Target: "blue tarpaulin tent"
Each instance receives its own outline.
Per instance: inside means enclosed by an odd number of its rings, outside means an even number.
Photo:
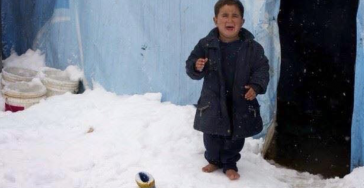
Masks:
[[[352,169],[359,166],[364,166],[364,1],[361,0],[358,11],[357,20],[357,35],[358,33],[357,40],[357,59],[356,64],[355,85],[355,89],[354,112],[352,124],[352,145],[351,152],[352,150],[351,163],[351,167]]]
[[[2,0],[3,55],[9,57],[12,49],[21,54],[30,48],[39,49],[46,55],[46,62],[48,66],[63,69],[70,65],[77,65],[84,71],[89,88],[95,82],[100,83],[105,89],[120,94],[138,94],[148,92],[162,92],[163,100],[183,105],[196,103],[201,89],[201,82],[190,80],[185,73],[185,61],[192,49],[199,39],[205,36],[214,26],[212,20],[215,1],[175,0],[156,0],[152,1],[138,0],[103,1],[95,0],[58,0],[40,1]],[[280,46],[277,19],[280,4],[280,0],[265,0],[259,1],[241,0],[247,10],[245,16],[246,22],[244,26],[254,34],[257,41],[263,45],[270,63],[270,69],[271,80],[266,94],[259,97],[265,129],[258,137],[265,136],[269,127],[275,122],[276,110],[277,87],[280,71]],[[363,166],[364,156],[364,131],[362,127],[364,123],[364,48],[363,44],[364,10],[363,0],[361,0],[358,16],[358,55],[356,67],[355,103],[352,133],[352,167]]]

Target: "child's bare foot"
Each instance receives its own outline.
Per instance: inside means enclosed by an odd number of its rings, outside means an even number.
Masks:
[[[236,180],[240,178],[240,176],[237,171],[230,169],[226,171],[226,176],[231,180]]]
[[[210,173],[218,169],[219,169],[218,166],[211,164],[209,164],[204,167],[202,169],[203,172]]]

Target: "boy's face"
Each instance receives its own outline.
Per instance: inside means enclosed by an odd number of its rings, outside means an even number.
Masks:
[[[219,31],[220,36],[220,40],[224,42],[230,42],[239,39],[239,32],[241,28],[244,23],[244,19],[243,19],[239,10],[235,5],[223,5],[225,6],[221,7],[217,16],[213,18],[215,23]]]

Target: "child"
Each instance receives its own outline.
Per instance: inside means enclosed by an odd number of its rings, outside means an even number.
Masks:
[[[219,0],[215,5],[215,16],[213,19],[216,26],[206,37],[200,40],[191,53],[186,63],[186,72],[192,79],[197,80],[204,78],[200,99],[198,101],[194,124],[195,129],[203,132],[203,139],[206,150],[205,157],[209,164],[201,169],[208,173],[221,168],[230,180],[237,180],[240,176],[236,164],[240,157],[240,152],[244,145],[245,138],[258,134],[262,129],[262,118],[261,120],[259,105],[256,99],[256,95],[265,93],[269,79],[269,68],[268,61],[264,54],[262,46],[253,40],[253,35],[241,26],[244,24],[244,8],[242,4],[239,0]]]

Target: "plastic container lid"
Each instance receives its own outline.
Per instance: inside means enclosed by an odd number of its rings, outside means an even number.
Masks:
[[[155,188],[155,181],[151,174],[150,174],[146,172],[138,172],[140,173],[136,174],[135,178],[137,185],[141,188]]]

